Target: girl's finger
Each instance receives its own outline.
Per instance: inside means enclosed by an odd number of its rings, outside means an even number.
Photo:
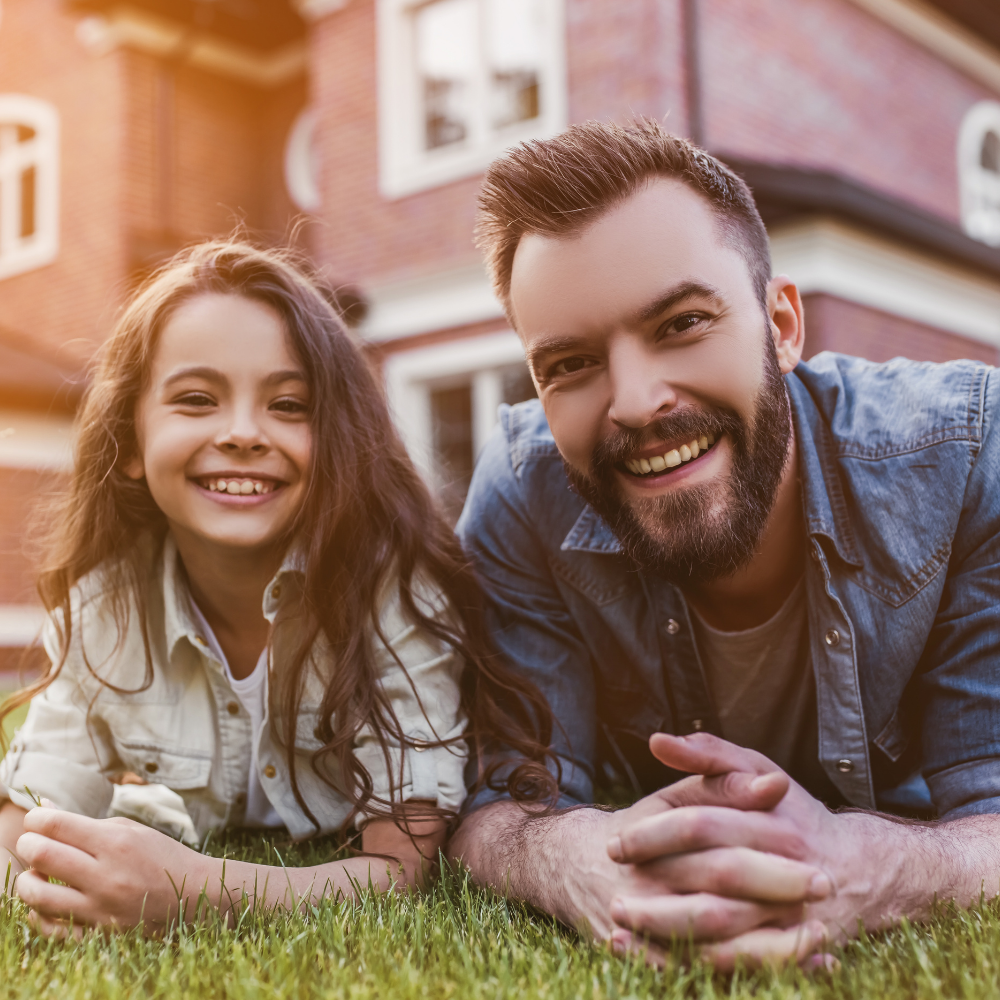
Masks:
[[[72,846],[95,856],[101,846],[106,843],[108,835],[107,831],[113,821],[95,819],[68,811],[39,807],[28,812],[23,821],[23,829]]]
[[[826,874],[809,865],[773,854],[757,851],[743,847],[727,847],[665,857],[644,865],[639,869],[675,893],[706,892],[723,896],[772,903],[799,903],[825,898],[831,891],[830,879]]]
[[[742,846],[800,860],[806,855],[806,846],[802,837],[787,824],[772,815],[708,806],[678,807],[654,816],[648,816],[624,827],[609,841],[608,852],[612,860],[621,863],[640,864],[668,854],[676,854],[713,848]]]
[[[655,943],[647,940],[642,937],[622,928],[617,928],[611,933],[610,942],[612,950],[619,955],[631,954],[641,957],[647,964],[657,968],[664,968],[667,963],[666,952]]]
[[[83,935],[83,927],[78,924],[60,920],[53,920],[43,916],[36,911],[30,910],[28,918],[30,923],[40,935],[59,941],[65,941],[71,937],[77,942],[81,942]]]
[[[804,962],[827,941],[826,927],[819,921],[810,921],[788,929],[764,928],[751,931],[729,941],[705,946],[701,950],[701,956],[723,970],[733,970],[738,960],[751,967]]]
[[[718,941],[734,938],[764,924],[793,925],[801,922],[803,911],[802,904],[765,904],[717,896],[707,893],[620,898],[612,904],[611,915],[617,924],[638,934],[665,943],[673,938],[698,941]]]
[[[95,923],[91,902],[86,895],[71,887],[50,883],[45,876],[33,871],[28,871],[19,876],[18,893],[21,899],[31,910],[35,910],[42,917],[52,920],[71,920],[75,923],[87,925]]]
[[[93,873],[97,863],[90,854],[71,845],[33,832],[22,833],[16,844],[18,856],[32,868],[79,888]]]

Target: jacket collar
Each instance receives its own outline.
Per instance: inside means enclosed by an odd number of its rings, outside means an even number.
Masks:
[[[172,535],[168,531],[163,545],[162,556],[162,581],[165,618],[164,624],[168,653],[172,657],[175,645],[184,638],[198,649],[206,649],[207,645],[197,621],[189,589],[187,585],[178,551]],[[262,608],[266,619],[272,624],[280,608],[290,596],[293,588],[286,585],[286,581],[298,583],[304,577],[305,561],[301,551],[293,546],[286,556],[280,568],[265,589]]]
[[[838,555],[844,562],[854,566],[861,566],[862,562],[851,526],[837,469],[835,444],[827,423],[796,371],[785,378],[790,394],[807,531],[811,535],[824,535],[830,539]],[[617,554],[622,552],[619,541],[605,521],[587,504],[560,546],[562,551],[577,551],[604,554]]]

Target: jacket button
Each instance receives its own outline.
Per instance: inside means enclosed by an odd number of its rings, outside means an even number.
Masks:
[[[276,600],[279,599],[281,592],[281,588],[279,584],[275,584],[271,589],[271,593],[272,599]]]
[[[810,547],[810,557],[814,562],[819,563],[820,561],[820,557],[818,549],[815,547]]]
[[[694,732],[698,732],[702,731],[704,727],[704,723],[702,719],[695,719],[691,721],[691,727]]]
[[[226,707],[229,714],[235,716],[239,714],[239,707],[238,703],[234,701],[230,701]]]
[[[413,747],[416,752],[421,752],[425,751],[428,747],[427,741],[419,739],[415,739],[413,742]]]
[[[824,640],[827,645],[831,647],[836,647],[840,641],[840,633],[835,629],[829,629],[824,636]]]
[[[276,774],[276,768],[272,765],[267,765],[264,769],[263,774],[268,778],[274,778]]]
[[[852,760],[844,758],[837,761],[837,770],[842,773],[849,773],[853,771],[855,766]]]
[[[246,804],[247,797],[245,793],[239,793],[235,799],[235,804],[241,807]]]
[[[667,620],[666,627],[666,632],[670,635],[676,635],[680,630],[680,625],[678,621],[672,618]]]
[[[206,638],[201,635],[195,635],[195,641],[202,645],[207,645]]]
[[[150,761],[145,764],[144,767],[145,771],[151,774],[158,772],[158,763]]]

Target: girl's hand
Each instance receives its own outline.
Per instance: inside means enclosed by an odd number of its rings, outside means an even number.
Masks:
[[[154,934],[176,917],[181,903],[185,919],[191,919],[200,893],[205,890],[212,905],[218,905],[223,862],[205,857],[153,829],[123,818],[96,820],[73,813],[40,807],[24,816],[24,832],[17,842],[17,854],[30,868],[18,877],[17,893],[31,910],[34,923],[44,935],[64,936],[69,920],[77,931],[83,927],[129,928],[142,923],[145,933]],[[50,884],[48,877],[55,878],[66,885]]]

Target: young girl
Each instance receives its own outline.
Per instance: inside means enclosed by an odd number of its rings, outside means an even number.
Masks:
[[[490,654],[477,588],[459,547],[404,452],[373,376],[320,288],[283,254],[231,241],[205,244],[182,254],[150,282],[128,308],[105,349],[78,419],[75,470],[57,517],[50,564],[41,576],[40,593],[51,615],[43,638],[52,666],[43,680],[4,706],[4,712],[31,698],[29,713],[0,768],[0,867],[20,873],[15,888],[46,932],[91,925],[159,927],[174,917],[203,890],[222,911],[241,898],[289,906],[362,885],[418,882],[464,798],[467,748],[500,739],[522,759],[504,771],[508,787],[521,798],[539,798],[554,785],[545,764],[549,719],[542,697],[506,671]],[[352,825],[362,830],[363,857],[297,871],[234,863],[223,865],[184,846],[228,825],[284,829],[295,839]]]

